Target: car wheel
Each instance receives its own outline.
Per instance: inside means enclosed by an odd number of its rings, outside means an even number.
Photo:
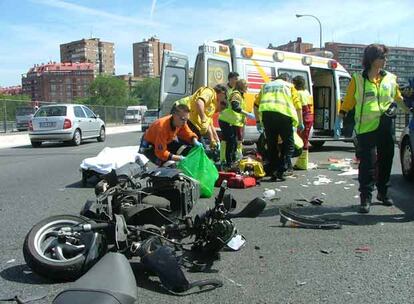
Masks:
[[[81,139],[81,133],[79,129],[76,129],[73,136],[72,143],[73,145],[78,146],[81,144],[82,137]]]
[[[42,142],[40,141],[31,141],[31,144],[33,148],[37,148],[41,146]]]
[[[106,138],[106,135],[105,128],[102,126],[100,130],[99,135],[97,138],[97,141],[100,142],[104,142]]]
[[[410,181],[414,179],[414,167],[413,169],[414,158],[413,149],[409,138],[405,138],[402,143],[401,145],[400,156],[402,171],[403,176],[408,180],[410,180]]]
[[[325,141],[310,141],[310,144],[315,148],[320,148],[324,145]]]

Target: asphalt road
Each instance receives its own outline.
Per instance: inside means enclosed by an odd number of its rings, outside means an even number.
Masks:
[[[320,169],[297,173],[297,178],[277,183],[262,182],[260,186],[244,190],[232,189],[233,194],[241,207],[247,201],[261,195],[265,188],[276,189],[276,195],[281,199],[271,201],[261,216],[255,219],[235,219],[238,230],[247,238],[247,245],[238,252],[223,252],[210,273],[188,273],[187,278],[191,281],[198,279],[217,278],[225,282],[223,287],[210,292],[180,297],[167,294],[158,286],[156,277],[146,278],[138,274],[138,285],[139,303],[353,303],[413,303],[414,264],[413,259],[414,246],[412,241],[414,233],[413,185],[404,181],[400,173],[399,157],[396,153],[392,176],[392,188],[390,192],[396,202],[396,207],[386,207],[376,204],[369,215],[356,214],[358,203],[358,183],[355,176],[338,176],[338,172]],[[76,147],[48,143],[37,149],[26,146],[0,150],[0,298],[15,295],[27,296],[46,293],[48,298],[34,303],[51,303],[54,296],[69,284],[54,284],[32,273],[25,264],[22,253],[22,246],[25,235],[35,223],[48,216],[59,214],[77,214],[86,199],[94,197],[93,188],[82,188],[80,184],[79,164],[85,158],[95,156],[106,146],[117,147],[137,144],[140,132],[108,135],[106,143],[88,142]],[[322,206],[312,206],[306,203],[297,212],[340,220],[343,225],[341,230],[316,230],[281,227],[277,208],[303,197],[307,199],[317,195],[325,200]],[[310,154],[313,162],[326,162],[329,157],[353,158],[353,149],[351,144],[334,143]],[[201,199],[195,211],[201,211],[212,205],[213,199]],[[322,174],[333,181],[329,184],[317,186],[312,183]]]

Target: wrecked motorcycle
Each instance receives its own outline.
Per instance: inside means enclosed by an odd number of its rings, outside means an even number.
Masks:
[[[106,186],[99,190],[96,201],[87,201],[80,216],[68,215],[57,215],[42,220],[31,229],[26,237],[23,248],[24,258],[29,267],[39,275],[58,281],[75,280],[85,273],[109,252],[119,252],[129,259],[139,258],[143,264],[158,275],[162,284],[167,290],[181,292],[193,286],[184,280],[170,279],[164,272],[169,270],[164,265],[166,260],[176,261],[175,250],[186,250],[206,255],[214,255],[238,235],[232,219],[243,217],[257,217],[263,210],[266,204],[264,200],[257,198],[250,202],[238,213],[230,212],[236,208],[236,202],[231,195],[226,193],[226,183],[222,185],[213,207],[202,214],[191,218],[188,214],[197,195],[195,184],[191,181],[180,175],[179,171],[172,169],[165,171],[158,169],[147,175],[145,185],[137,186],[137,181],[132,181],[136,188],[117,183],[106,189]],[[172,189],[179,188],[175,194]],[[178,263],[174,267],[179,268]]]

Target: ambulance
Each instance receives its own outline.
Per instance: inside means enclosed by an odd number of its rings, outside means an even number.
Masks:
[[[280,73],[288,73],[292,78],[298,75],[303,76],[306,82],[306,89],[313,95],[314,109],[314,124],[311,136],[311,144],[319,148],[327,141],[341,140],[346,141],[352,141],[353,131],[353,118],[349,114],[344,122],[341,138],[334,138],[335,119],[339,110],[340,104],[351,78],[348,72],[335,60],[313,54],[299,54],[254,46],[244,41],[232,39],[218,41],[207,41],[199,47],[191,77],[190,78],[188,56],[182,53],[165,50],[162,64],[160,94],[160,116],[168,114],[174,102],[194,92],[201,86],[213,87],[217,84],[226,84],[229,72],[233,71],[239,73],[239,79],[245,79],[248,84],[248,92],[244,95],[248,111],[253,113],[253,106],[255,98],[264,84],[275,79]],[[245,130],[245,142],[256,142],[259,136],[254,119],[248,119]],[[218,127],[217,120],[218,113],[216,113],[215,126]],[[325,51],[319,54],[329,53]]]

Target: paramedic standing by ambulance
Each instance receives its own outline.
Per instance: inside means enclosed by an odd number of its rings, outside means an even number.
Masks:
[[[262,133],[264,127],[266,137],[266,141],[269,153],[270,168],[273,180],[285,180],[294,150],[293,128],[303,124],[302,120],[301,109],[298,99],[297,92],[293,85],[288,80],[290,75],[283,73],[278,76],[275,80],[265,84],[259,93],[255,101],[254,107],[258,131]],[[280,146],[280,152],[278,145],[279,135],[283,142]]]
[[[294,169],[303,170],[308,170],[308,164],[309,154],[308,156],[309,140],[310,131],[313,124],[313,99],[310,93],[305,87],[305,78],[299,75],[293,78],[293,83],[297,91],[299,100],[302,110],[303,125],[298,127],[298,135],[302,138],[303,142],[303,149],[301,155],[297,159]]]
[[[221,148],[220,155],[225,154],[225,159],[224,163],[227,168],[231,168],[234,162],[240,160],[242,156],[238,152],[237,154],[238,147],[242,145],[243,139],[244,128],[246,120],[246,116],[253,119],[254,117],[253,113],[248,113],[245,109],[244,93],[247,92],[247,83],[245,79],[237,80],[236,84],[229,97],[228,101],[229,103],[226,109],[221,112],[219,118],[219,123],[223,138],[224,144],[222,141]]]
[[[388,186],[394,153],[393,126],[393,119],[396,114],[396,102],[407,112],[396,81],[396,76],[384,70],[388,50],[384,45],[372,44],[365,48],[362,63],[364,70],[360,73],[354,73],[349,85],[335,125],[336,133],[340,128],[343,117],[355,106],[355,128],[358,143],[357,154],[360,159],[358,181],[359,179],[360,204],[359,213],[369,213],[375,182],[378,190],[377,199],[387,206],[392,206],[393,202],[388,193]]]

